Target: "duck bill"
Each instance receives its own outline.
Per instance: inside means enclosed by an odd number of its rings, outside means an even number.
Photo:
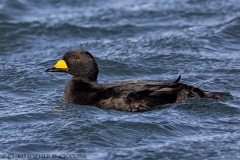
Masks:
[[[67,72],[69,69],[65,61],[63,60],[59,60],[55,65],[53,68],[50,68],[45,71],[46,72]]]
[[[69,69],[56,68],[52,67],[54,68],[50,68],[46,70],[44,71],[46,72],[67,72],[68,70]]]

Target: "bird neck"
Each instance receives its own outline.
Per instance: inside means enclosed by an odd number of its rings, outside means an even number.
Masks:
[[[97,85],[98,84],[97,79],[92,79],[85,77],[80,77],[79,76],[71,78],[75,81],[88,84],[92,84],[92,85],[96,84]]]

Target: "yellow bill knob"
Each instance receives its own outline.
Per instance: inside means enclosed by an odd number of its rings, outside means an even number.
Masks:
[[[60,60],[55,64],[54,68],[58,68],[67,69],[68,67],[65,61],[64,60]]]

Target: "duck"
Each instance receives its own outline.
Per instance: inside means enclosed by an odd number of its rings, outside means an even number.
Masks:
[[[179,83],[181,75],[173,82],[142,81],[124,81],[112,83],[102,84],[98,83],[97,79],[99,71],[98,66],[92,54],[85,50],[74,50],[66,52],[63,56],[62,59],[58,60],[54,67],[46,70],[46,72],[63,72],[72,75],[72,77],[67,83],[64,90],[64,99],[67,103],[91,106],[94,106],[103,109],[110,109],[129,112],[137,112],[150,110],[157,107],[160,108],[166,104],[177,103],[185,99],[193,97],[199,98],[218,99],[221,97],[229,95],[229,93],[225,92],[211,92],[203,90],[196,86]]]

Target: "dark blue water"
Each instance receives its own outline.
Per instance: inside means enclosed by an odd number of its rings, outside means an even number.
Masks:
[[[54,1],[0,0],[0,129],[0,159],[14,159],[19,154],[20,159],[79,159],[83,158],[92,159],[191,159],[240,159],[240,31],[240,0],[220,0],[216,1],[208,0],[122,0]],[[224,98],[219,100],[189,99],[176,104],[167,105],[165,109],[158,109],[141,113],[130,113],[111,110],[102,110],[92,106],[71,105],[64,102],[63,91],[66,83],[71,76],[63,73],[49,73],[43,72],[48,68],[52,67],[59,58],[66,52],[75,49],[82,49],[90,51],[98,62],[100,72],[98,80],[101,84],[125,80],[138,80],[173,81],[181,74],[181,82],[199,86],[204,89],[214,91],[226,91],[231,93],[232,97]],[[52,157],[37,157],[37,154],[45,154]],[[64,155],[74,154],[72,158]]]

